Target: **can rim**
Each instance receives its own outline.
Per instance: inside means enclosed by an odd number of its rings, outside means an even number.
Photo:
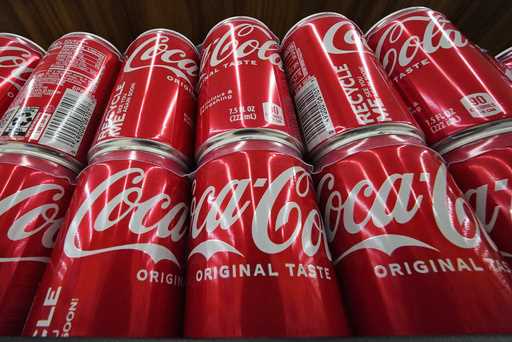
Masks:
[[[294,32],[307,21],[314,19],[326,17],[338,17],[346,20],[349,21],[357,27],[359,27],[352,20],[341,14],[336,12],[328,11],[323,11],[325,12],[320,12],[312,14],[301,19],[297,22],[285,33],[284,37],[281,41],[281,45],[285,45],[285,43]]]
[[[82,34],[101,42],[112,50],[119,58],[120,59],[122,59],[123,55],[115,45],[99,35],[88,32],[82,31],[75,31],[67,33],[56,40],[69,36]]]
[[[220,26],[221,26],[231,21],[238,19],[251,20],[256,22],[260,24],[269,31],[270,34],[274,37],[278,44],[281,43],[279,39],[275,34],[265,23],[258,19],[250,16],[233,16],[224,19],[220,21],[211,28],[208,32],[203,40],[203,41],[198,45],[203,46],[208,38],[212,33],[215,30]]]
[[[414,6],[410,7],[407,7],[393,12],[385,16],[379,20],[366,31],[365,36],[366,37],[373,35],[376,31],[389,22],[396,19],[405,14],[419,10],[426,10],[433,11],[432,9],[425,6]]]
[[[328,154],[346,145],[362,139],[378,136],[387,135],[404,135],[414,137],[424,142],[424,139],[416,127],[403,124],[381,124],[368,127],[364,127],[352,130],[343,134],[341,134],[327,145],[311,154],[314,162],[317,162]]]
[[[171,29],[165,28],[154,28],[145,31],[141,33],[135,38],[132,41],[125,50],[124,55],[126,55],[126,53],[135,42],[137,40],[141,37],[147,34],[155,32],[166,32],[171,34],[179,38],[180,38],[189,45],[193,49],[199,59],[199,55],[200,57],[199,51],[194,43],[187,37],[183,34],[177,31]]]
[[[53,153],[52,152],[38,147],[38,146],[16,142],[8,142],[6,143],[0,144],[0,153],[17,153],[36,157],[53,162],[57,164],[65,167],[75,173],[79,173],[82,168],[82,165],[76,161],[71,161]]]
[[[41,47],[40,45],[29,39],[20,35],[12,33],[5,32],[1,32],[3,33],[0,33],[0,36],[11,37],[17,38],[30,45],[31,45],[43,55],[46,53],[46,50]]]
[[[128,139],[117,139],[104,142],[96,145],[89,151],[88,156],[89,164],[93,164],[95,159],[111,152],[128,151],[140,151],[152,153],[173,160],[185,170],[189,166],[184,159],[180,156],[180,152],[166,145],[147,140],[127,138]]]
[[[484,138],[490,137],[499,134],[512,132],[512,120],[501,121],[481,126],[477,126],[474,130],[465,131],[460,134],[456,135],[453,139],[435,148],[441,155],[451,152],[465,145],[475,142]]]
[[[204,143],[202,145],[196,153],[196,158],[198,165],[210,153],[215,150],[229,144],[239,142],[255,140],[280,143],[297,151],[299,156],[303,154],[303,145],[293,137],[282,133],[276,130],[263,128],[253,129],[243,128],[222,133],[212,137]]]
[[[496,55],[495,54],[495,59],[499,60],[505,57],[510,54],[512,54],[512,46],[502,51]]]

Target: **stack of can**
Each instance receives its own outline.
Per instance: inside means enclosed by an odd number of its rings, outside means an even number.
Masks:
[[[4,112],[0,122],[0,166],[2,177],[0,188],[0,217],[4,234],[0,243],[0,335],[19,335],[39,282],[47,263],[72,192],[74,179],[85,159],[85,155],[92,138],[119,63],[119,54],[113,46],[101,38],[87,33],[70,33],[55,41],[43,57],[44,51],[32,42],[17,36],[0,34],[1,76],[4,80],[0,89],[0,109]],[[12,102],[7,100],[15,96]]]
[[[302,145],[291,98],[288,90],[277,38],[263,23],[251,17],[233,17],[219,23],[211,29],[202,45],[196,142],[197,165],[192,186],[191,221],[188,257],[185,327],[185,337],[258,337],[339,336],[346,335],[348,331],[319,209],[315,201],[314,189],[308,166],[301,159]]]
[[[512,329],[512,293],[511,270],[487,235],[450,175],[440,155],[424,144],[422,133],[383,71],[356,25],[341,15],[334,13],[321,13],[303,19],[290,30],[283,41],[284,59],[304,135],[316,170],[314,176],[333,258],[350,320],[355,333],[363,335],[416,335],[482,333],[510,333]],[[469,44],[442,16],[426,9],[421,13],[411,10],[400,13],[412,13],[410,18],[398,20],[404,25],[418,21],[416,29],[423,25],[422,33],[401,26],[388,28],[395,16],[381,23],[369,34],[370,42],[388,71],[399,70],[391,75],[404,94],[412,86],[409,77],[428,65],[440,66],[440,62],[427,56],[408,65],[422,48],[434,50]],[[502,84],[503,76],[486,60],[480,75],[483,81],[491,83],[492,97],[484,94],[462,97],[456,109],[449,111],[442,108],[443,96],[453,97],[446,79],[428,87],[416,89],[423,97],[421,106],[434,105],[439,113],[430,120],[419,120],[429,142],[434,143],[475,125],[509,117],[508,104],[501,98],[510,91]],[[480,101],[480,95],[486,105],[468,107],[473,100]],[[460,107],[467,108],[472,119],[460,112]],[[431,70],[422,79],[438,77]],[[449,67],[456,73],[460,67],[453,62]],[[420,92],[441,92],[439,97]],[[421,39],[434,39],[420,45]],[[403,42],[412,45],[395,48]],[[458,122],[455,126],[449,124],[448,119]]]
[[[512,256],[512,246],[510,239],[512,232],[512,219],[510,215],[512,190],[507,184],[511,175],[512,156],[508,140],[512,131],[512,84],[500,70],[498,64],[492,58],[488,58],[440,13],[423,7],[414,7],[399,11],[385,18],[374,26],[366,35],[377,56],[410,106],[411,112],[422,126],[430,144],[442,154],[449,168],[483,225],[502,253],[508,257]],[[510,62],[510,52],[505,51],[496,58],[505,66]],[[412,47],[411,41],[420,42]]]
[[[53,255],[36,295],[24,329],[24,335],[41,336],[105,336],[150,337],[177,336],[181,334],[183,307],[185,241],[188,224],[190,187],[186,176],[193,150],[193,119],[196,99],[194,89],[197,78],[199,57],[194,45],[179,33],[165,29],[155,29],[144,33],[134,40],[125,53],[125,61],[113,89],[93,145],[89,151],[89,164],[78,177],[75,191],[71,199]]]

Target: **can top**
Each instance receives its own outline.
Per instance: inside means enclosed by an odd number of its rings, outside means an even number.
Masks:
[[[199,51],[195,44],[187,37],[184,35],[174,30],[165,28],[153,28],[155,29],[150,29],[141,33],[130,43],[126,49],[124,54],[127,54],[126,53],[134,43],[137,40],[141,37],[147,34],[158,32],[165,32],[173,35],[181,39],[189,45],[195,52],[198,57],[199,57]]]
[[[424,140],[417,128],[415,127],[403,124],[381,124],[378,125],[356,129],[340,135],[334,140],[311,156],[314,162],[317,162],[322,159],[330,153],[349,144],[353,143],[360,140],[372,137],[387,135],[396,135],[413,137],[423,142]]]
[[[43,56],[46,52],[46,50],[42,48],[42,47],[31,40],[27,38],[17,34],[11,33],[2,33],[4,32],[0,33],[0,36],[16,38],[30,45],[35,49],[39,51]]]
[[[284,45],[289,36],[294,33],[297,29],[308,21],[315,19],[317,19],[327,17],[335,17],[346,20],[350,22],[355,26],[359,28],[352,20],[341,14],[336,12],[331,12],[327,11],[325,12],[321,12],[310,15],[300,20],[296,23],[287,31],[282,40],[282,45]]]
[[[296,142],[290,140],[291,137],[285,136],[271,129],[241,129],[227,132],[229,134],[220,134],[223,136],[219,139],[216,139],[199,150],[196,155],[197,164],[201,164],[201,163],[205,157],[214,151],[226,145],[239,142],[252,141],[261,141],[277,143],[288,147],[296,151],[298,155],[302,155],[302,150]]]
[[[367,37],[372,35],[383,26],[389,22],[394,20],[406,14],[420,10],[424,10],[433,11],[430,8],[422,6],[412,6],[414,7],[409,7],[398,10],[389,14],[378,21],[366,31],[365,36]]]
[[[122,59],[123,55],[122,54],[117,47],[110,42],[106,39],[98,35],[92,33],[79,31],[75,31],[77,32],[70,32],[60,37],[59,39],[62,38],[74,35],[84,35],[103,44],[111,50],[117,55],[119,59]]]
[[[512,55],[512,47],[509,47],[496,55],[495,58],[498,60],[504,59],[510,55]]]
[[[456,138],[441,146],[436,150],[442,155],[446,154],[459,148],[482,139],[494,136],[500,134],[512,132],[512,120],[505,120],[492,123],[488,125],[478,126],[474,129],[457,136]]]
[[[65,167],[75,173],[79,173],[82,168],[82,165],[75,161],[69,160],[54,154],[37,146],[18,142],[8,142],[0,145],[0,153],[13,153],[37,157],[41,159],[46,160]]]
[[[95,159],[99,158],[111,153],[123,151],[135,151],[148,152],[171,160],[180,166],[184,171],[189,167],[180,156],[176,154],[176,151],[169,148],[165,149],[158,144],[146,140],[128,139],[116,139],[99,144],[89,152],[89,163],[95,162]]]
[[[206,41],[211,34],[219,27],[223,25],[232,21],[240,19],[243,20],[248,20],[253,21],[258,23],[268,30],[268,31],[279,44],[279,39],[270,29],[267,25],[260,20],[253,17],[247,16],[234,16],[232,17],[226,18],[222,20],[216,24],[209,30],[204,39],[199,45],[199,46],[203,46]]]

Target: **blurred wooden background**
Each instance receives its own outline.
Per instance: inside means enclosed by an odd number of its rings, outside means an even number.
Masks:
[[[445,14],[473,41],[494,54],[512,45],[512,0],[437,0],[425,1],[403,0],[0,0],[0,31],[16,33],[30,38],[46,48],[53,40],[68,32],[75,31],[86,31],[98,34],[108,39],[122,50],[140,33],[151,28],[162,27],[174,29],[184,34],[196,43],[201,42],[208,30],[216,23],[224,18],[236,15],[247,15],[257,17],[267,24],[281,38],[290,26],[305,16],[321,11],[335,11],[341,13],[354,20],[364,31],[382,17],[398,9],[418,5],[428,6]]]

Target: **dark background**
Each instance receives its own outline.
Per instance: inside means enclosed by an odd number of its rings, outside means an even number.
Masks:
[[[210,28],[224,18],[236,15],[248,15],[261,19],[281,38],[288,29],[300,19],[310,14],[322,11],[336,11],[352,19],[365,31],[382,17],[398,9],[418,5],[428,6],[445,14],[453,22],[474,42],[494,54],[512,46],[512,0],[436,0],[424,1],[402,0],[0,0],[0,31],[16,33],[28,37],[45,48],[54,40],[66,33],[73,31],[85,31],[95,33],[109,40],[122,50],[140,33],[148,29],[160,27],[174,29],[186,35],[196,44],[200,43]]]

